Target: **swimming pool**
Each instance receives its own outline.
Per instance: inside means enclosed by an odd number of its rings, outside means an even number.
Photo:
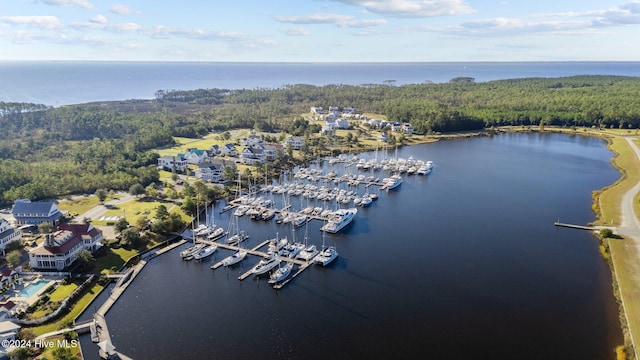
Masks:
[[[30,284],[22,290],[19,292],[19,296],[22,297],[30,297],[34,295],[40,290],[47,285],[50,281],[48,280],[44,280],[40,279],[42,280],[38,280],[35,282]]]

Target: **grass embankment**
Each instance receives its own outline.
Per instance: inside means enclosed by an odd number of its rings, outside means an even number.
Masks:
[[[51,323],[44,325],[30,328],[36,336],[39,336],[46,333],[58,330],[71,322],[82,313],[82,312],[102,290],[103,286],[99,284],[94,284],[83,296],[79,298],[68,313],[59,319]]]
[[[634,358],[633,345],[640,346],[640,265],[638,261],[638,250],[635,243],[628,239],[606,239],[611,256],[611,262],[614,278],[614,293],[618,300],[621,312],[620,317],[623,328],[623,334],[625,338],[626,353],[629,358]],[[597,224],[606,225],[619,225],[621,220],[621,205],[623,194],[640,181],[640,163],[625,139],[619,136],[609,137],[609,147],[615,154],[612,164],[622,173],[622,177],[614,184],[600,191],[594,192],[594,208],[598,216]],[[640,213],[636,202],[636,215]]]

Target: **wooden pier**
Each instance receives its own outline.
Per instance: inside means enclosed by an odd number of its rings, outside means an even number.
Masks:
[[[555,226],[560,227],[570,228],[583,230],[594,231],[598,230],[598,228],[589,226],[576,225],[574,224],[562,223],[558,221],[557,221],[553,223]]]

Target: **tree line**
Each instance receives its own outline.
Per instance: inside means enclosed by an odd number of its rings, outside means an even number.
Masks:
[[[174,145],[174,136],[198,138],[210,132],[241,128],[305,135],[319,131],[318,126],[307,122],[301,114],[309,113],[310,106],[353,106],[360,112],[383,114],[392,122],[410,122],[418,132],[423,134],[470,130],[503,125],[532,125],[585,126],[635,128],[640,127],[640,103],[636,100],[640,89],[640,78],[616,76],[573,76],[575,77],[515,79],[478,83],[469,78],[457,78],[447,83],[437,84],[431,83],[395,86],[391,82],[374,86],[333,85],[317,86],[298,84],[272,89],[230,90],[226,89],[158,90],[154,100],[133,100],[83,104],[56,108],[30,103],[0,103],[0,187],[0,202],[7,203],[17,198],[39,199],[77,193],[91,192],[99,188],[125,190],[137,182],[145,186],[158,180],[158,174],[154,167],[157,156],[152,149]]]

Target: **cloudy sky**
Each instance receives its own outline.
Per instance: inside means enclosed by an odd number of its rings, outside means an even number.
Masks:
[[[190,0],[183,1],[143,0],[3,0],[0,6],[0,60],[99,60],[328,62],[490,61],[640,60],[640,0],[538,0],[534,1],[464,0]]]

